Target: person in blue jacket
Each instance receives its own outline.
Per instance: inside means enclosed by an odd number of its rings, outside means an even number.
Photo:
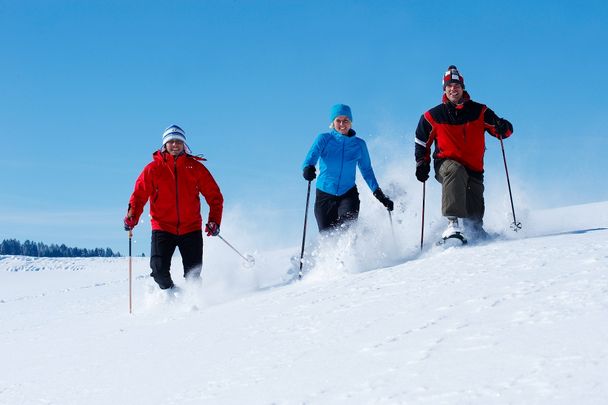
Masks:
[[[319,160],[320,173],[316,183],[316,196],[314,212],[320,232],[330,230],[357,219],[360,206],[359,194],[355,183],[357,167],[376,198],[391,212],[395,204],[383,193],[378,184],[373,171],[369,154],[365,141],[356,136],[356,132],[352,128],[352,114],[349,106],[342,104],[337,104],[332,107],[330,115],[331,132],[323,133],[317,136],[303,163],[303,178],[309,182],[316,178],[316,165]]]

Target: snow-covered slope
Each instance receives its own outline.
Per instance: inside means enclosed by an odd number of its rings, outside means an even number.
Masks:
[[[147,258],[134,258],[134,314],[128,314],[128,259],[53,259],[0,256],[0,344],[3,360],[0,369],[0,403],[5,404],[356,404],[573,404],[605,404],[608,393],[608,202],[524,214],[525,232],[485,245],[444,249],[431,247],[418,254],[415,237],[393,255],[384,255],[374,242],[358,239],[341,246],[340,241],[314,258],[316,264],[301,282],[287,283],[290,257],[298,248],[258,253],[254,269],[240,268],[237,256],[218,247],[206,250],[205,281],[200,289],[185,285],[178,277],[181,266],[175,261],[174,279],[184,287],[184,294],[173,301],[155,290],[147,275]]]

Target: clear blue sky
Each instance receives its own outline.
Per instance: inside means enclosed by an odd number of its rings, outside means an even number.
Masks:
[[[355,128],[365,140],[372,136],[402,145],[404,162],[413,159],[413,133],[421,113],[440,102],[440,79],[449,64],[458,65],[473,99],[484,103],[515,124],[515,134],[506,144],[510,173],[544,207],[607,200],[605,104],[608,28],[608,7],[604,1],[589,1],[580,6],[568,1],[253,1],[10,1],[0,0],[0,116],[2,143],[7,149],[0,160],[0,239],[13,238],[82,247],[108,247],[126,253],[125,233],[120,228],[134,180],[159,146],[163,128],[175,123],[185,128],[192,151],[204,154],[225,196],[227,210],[243,204],[262,229],[279,220],[291,239],[302,220],[306,186],[299,167],[316,134],[327,129],[329,106],[338,102],[352,105]],[[486,170],[503,170],[499,158]]]

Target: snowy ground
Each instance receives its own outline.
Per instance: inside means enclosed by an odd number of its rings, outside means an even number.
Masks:
[[[429,241],[421,254],[414,236],[403,243],[398,215],[395,219],[396,239],[389,233],[369,241],[364,220],[358,238],[344,238],[330,243],[306,263],[316,263],[301,282],[288,283],[291,257],[299,248],[257,252],[254,269],[241,268],[239,258],[216,241],[207,243],[205,258],[205,280],[202,287],[187,286],[179,276],[179,261],[174,262],[174,280],[184,288],[183,296],[170,300],[152,287],[145,258],[134,258],[133,314],[128,313],[127,259],[54,259],[0,256],[0,342],[3,357],[0,369],[0,404],[12,404],[555,404],[608,404],[608,202],[523,214],[524,232],[488,244],[446,249],[430,246],[437,232],[429,222]]]

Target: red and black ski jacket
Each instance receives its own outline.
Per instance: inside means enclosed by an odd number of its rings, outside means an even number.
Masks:
[[[472,172],[483,173],[484,168],[485,138],[485,131],[498,138],[495,127],[501,119],[490,109],[485,105],[472,101],[468,93],[464,92],[464,103],[457,105],[451,103],[444,94],[442,104],[436,106],[423,114],[416,129],[415,146],[415,157],[417,162],[421,160],[429,162],[431,145],[435,144],[433,157],[436,161],[442,159],[450,159],[459,162]],[[503,138],[510,136],[513,131],[513,127],[508,121],[504,120],[507,125],[508,129]]]
[[[153,155],[153,161],[146,166],[138,178],[132,195],[129,202],[133,217],[138,221],[148,200],[150,201],[150,212],[152,229],[165,231],[177,235],[181,235],[202,229],[202,219],[200,209],[200,193],[204,196],[209,208],[208,222],[221,223],[223,207],[223,197],[217,184],[207,168],[200,162],[205,159],[186,154],[175,157],[166,152],[156,151]]]

